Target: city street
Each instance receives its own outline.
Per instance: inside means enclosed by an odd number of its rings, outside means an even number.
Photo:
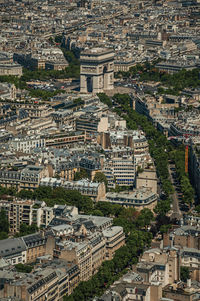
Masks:
[[[182,213],[179,207],[179,200],[181,197],[180,198],[179,188],[179,184],[177,180],[176,173],[175,165],[169,163],[169,171],[170,179],[173,185],[174,189],[175,190],[173,195],[172,196],[172,212],[171,217],[172,219],[175,218],[179,221],[182,216]]]

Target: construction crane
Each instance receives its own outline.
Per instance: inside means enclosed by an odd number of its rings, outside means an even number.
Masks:
[[[187,140],[189,137],[190,136],[195,136],[192,134],[183,134],[183,136],[172,136],[168,137],[168,140],[179,139],[183,141],[185,145],[185,173],[188,173],[188,167],[189,147]]]
[[[183,134],[184,139],[185,137],[184,143],[185,141],[185,173],[188,173],[188,158],[189,146],[187,140],[189,137],[190,136],[195,136],[192,134]]]

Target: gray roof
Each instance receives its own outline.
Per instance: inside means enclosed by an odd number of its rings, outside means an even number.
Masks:
[[[20,253],[26,250],[26,246],[24,242],[21,238],[8,238],[10,239],[1,240],[0,247],[0,256],[3,257],[8,257],[15,254]]]
[[[111,227],[106,229],[102,231],[104,236],[108,238],[114,237],[115,235],[124,230],[123,229],[121,226],[113,226]]]

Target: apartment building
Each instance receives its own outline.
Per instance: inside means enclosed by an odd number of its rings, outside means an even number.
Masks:
[[[46,241],[45,237],[42,237],[42,235],[38,233],[34,233],[36,234],[33,234],[22,237],[22,239],[24,242],[26,246],[26,257],[27,263],[35,262],[38,257],[43,256],[45,255],[46,249]]]
[[[19,232],[21,224],[24,224],[29,225],[33,224],[37,225],[38,228],[42,226],[47,227],[55,215],[55,211],[54,207],[49,207],[44,204],[40,204],[40,205],[36,202],[32,200],[23,200],[15,198],[15,199],[11,201],[5,200],[0,200],[0,209],[4,209],[6,212],[8,219],[9,224],[10,226],[9,231],[14,234],[15,233]]]
[[[56,244],[54,251],[54,257],[59,259],[76,263],[80,270],[80,280],[86,280],[96,273],[104,260],[108,260],[112,259],[116,251],[125,244],[125,236],[123,232],[123,228],[116,226],[110,227],[107,218],[101,217],[79,215],[74,217],[75,219],[73,223],[64,224],[64,220],[60,221],[63,222],[52,227],[54,234],[58,238]],[[94,223],[91,221],[94,220]]]
[[[40,182],[43,177],[48,175],[48,169],[44,168],[45,167],[39,166],[30,165],[28,166],[22,170],[21,175],[21,183],[20,188],[23,189],[27,189],[32,190],[38,187]]]
[[[106,252],[105,256],[106,260],[111,260],[113,257],[116,251],[125,244],[125,235],[123,231],[123,228],[119,226],[114,226],[103,230],[103,234],[106,240]]]
[[[19,232],[20,231],[20,227],[22,224],[31,225],[32,223],[32,210],[34,203],[33,201],[29,200],[25,201],[13,201],[10,203],[10,207],[8,213],[8,219],[10,227],[10,232],[15,233]]]
[[[194,249],[196,248],[191,248],[183,247],[181,250],[181,261],[182,265],[189,267],[198,269],[200,264],[200,250]]]
[[[1,241],[0,252],[1,256],[5,261],[11,265],[14,265],[20,263],[31,263],[36,261],[38,257],[46,255],[53,255],[53,251],[55,247],[55,239],[52,233],[38,233],[40,232],[28,235],[18,238],[9,238]]]
[[[135,182],[135,166],[134,161],[132,156],[128,157],[129,156],[123,156],[123,157],[108,159],[104,161],[103,172],[105,175],[108,181],[108,187],[113,188],[117,185],[122,186],[133,186]]]
[[[59,285],[59,300],[62,300],[63,295],[70,295],[79,283],[80,281],[80,272],[78,267],[76,264],[56,259],[52,259],[42,264],[38,264],[38,267],[42,269],[50,268],[55,270],[58,271],[59,269],[59,273],[63,273],[65,276],[60,278],[58,283]],[[66,282],[67,279],[67,284]]]
[[[56,243],[56,247],[54,251],[54,257],[57,258],[76,263],[78,265],[80,272],[80,281],[85,281],[89,280],[92,275],[92,256],[91,245],[87,242],[79,242],[65,241],[61,241],[63,242]]]
[[[105,191],[106,193],[105,184],[103,183],[95,183],[85,179],[77,181],[64,181],[63,179],[49,178],[43,178],[40,183],[41,186],[60,187],[62,187],[68,190],[76,190],[80,192],[83,195],[91,197],[94,201],[98,201],[102,198],[105,197]]]
[[[98,127],[99,119],[94,117],[95,116],[81,115],[80,117],[76,119],[76,130],[79,131],[84,131],[88,133],[94,133],[98,132]]]
[[[91,139],[87,133],[85,132],[81,133],[79,132],[72,134],[55,134],[45,138],[46,147],[64,148],[66,146],[73,143],[86,142],[90,141]]]
[[[137,273],[143,278],[144,282],[154,284],[158,283],[164,285],[168,284],[166,275],[167,273],[165,264],[158,263],[144,262],[139,262],[137,265]]]
[[[24,242],[21,238],[11,238],[9,239],[1,240],[0,247],[0,255],[5,261],[7,263],[11,265],[14,265],[20,263],[26,263],[27,259],[26,258],[26,246]]]
[[[165,234],[164,233],[163,242],[164,247],[171,246],[177,246],[190,248],[194,248],[198,250],[200,250],[200,231],[199,227],[187,225],[180,227],[169,233]]]
[[[10,147],[15,150],[18,151],[25,153],[31,153],[34,148],[41,148],[46,146],[46,142],[45,139],[39,136],[32,136],[28,137],[20,138],[15,138],[11,141],[10,142]]]
[[[136,131],[134,131],[133,142],[134,153],[135,155],[148,152],[149,151],[149,147],[148,142],[146,138],[143,133]]]
[[[156,249],[150,249],[144,252],[140,259],[140,261],[137,265],[136,269],[138,273],[142,276],[145,282],[154,283],[154,284],[159,283],[164,287],[166,285],[170,283],[174,283],[174,281],[178,281],[180,278],[180,261],[179,250],[174,248],[162,249],[154,248]]]
[[[40,222],[40,226],[42,226],[46,228],[50,223],[54,217],[55,216],[54,212],[54,208],[52,207],[44,206],[43,205],[41,209]]]
[[[103,116],[99,117],[93,115],[95,114],[87,114],[79,116],[76,120],[76,130],[79,131],[83,131],[87,133],[94,133],[107,131],[109,126],[108,119],[108,117],[107,116]]]
[[[135,61],[131,59],[127,59],[123,60],[124,59],[118,60],[120,59],[115,59],[114,64],[114,71],[117,72],[122,71],[126,72],[129,71],[130,68],[135,66],[136,64],[136,62]]]
[[[153,285],[146,283],[140,282],[136,280],[135,281],[125,275],[123,278],[127,277],[127,280],[123,280],[123,279],[119,281],[114,283],[102,296],[96,299],[98,301],[110,301],[117,300],[121,301],[132,300],[153,301],[160,301],[162,296],[162,290],[161,286],[157,285]],[[170,300],[165,300],[168,301],[172,301]]]
[[[182,301],[198,301],[200,297],[200,290],[197,288],[192,288],[190,283],[189,286],[184,287],[183,284],[179,283],[181,284],[176,284],[170,285],[170,284],[163,288],[163,297],[164,295],[166,299],[167,298],[171,300]]]
[[[148,151],[148,143],[143,133],[140,131],[125,130],[125,129],[121,130],[117,130],[105,131],[100,133],[97,140],[98,140],[99,145],[100,143],[104,149],[108,149],[112,148],[113,152],[117,146],[120,146],[120,148],[125,147],[129,147],[133,149],[135,154],[146,152]],[[124,126],[121,122],[120,120],[119,123],[114,126],[116,128],[123,128]]]
[[[166,73],[172,74],[176,73],[182,70],[182,69],[186,69],[188,72],[188,70],[192,70],[196,68],[196,63],[191,62],[187,61],[179,60],[181,61],[176,61],[170,60],[172,61],[161,62],[159,63],[154,67],[158,68],[159,71],[168,72]]]
[[[9,298],[9,300],[31,301],[42,300],[52,301],[57,300],[62,301],[65,295],[70,295],[78,284],[80,280],[79,274],[80,274],[77,264],[55,260],[52,260],[41,265],[42,264],[37,265],[37,271],[27,274],[23,273],[19,273],[5,269],[4,271],[0,271],[0,281],[1,285],[0,290],[0,296],[1,300],[5,300],[2,298]]]
[[[190,248],[184,247],[180,250],[181,264],[181,265],[189,268],[190,272],[190,276],[192,280],[200,281],[200,250],[194,249],[196,248]]]
[[[26,110],[28,112],[28,116],[31,118],[37,118],[49,116],[52,112],[53,111],[51,106],[47,104],[39,103],[31,103],[19,102],[15,102],[11,104],[16,107],[17,110],[22,109]]]
[[[67,286],[68,282],[67,277],[62,273],[53,269],[45,269],[35,273],[27,274],[21,273],[20,278],[18,273],[5,271],[0,271],[0,279],[2,284],[2,288],[0,291],[0,297],[15,297],[22,301],[34,301],[38,300],[57,301],[62,300],[59,296],[59,282],[64,279]]]
[[[153,210],[157,203],[158,197],[156,193],[152,192],[152,188],[140,187],[142,188],[135,189],[132,191],[124,191],[119,193],[111,192],[106,193],[106,197],[105,201],[107,201],[113,204],[118,204],[128,208],[131,207],[135,208],[140,211],[145,208],[147,208],[151,210]]]
[[[5,187],[13,187],[18,190],[20,189],[21,179],[21,173],[16,171],[4,170],[0,170],[0,185],[1,185]]]
[[[79,148],[76,147],[74,152],[70,155],[67,151],[65,157],[60,159],[56,158],[52,162],[52,163],[48,165],[53,167],[51,168],[54,169],[56,174],[60,175],[61,178],[63,178],[68,181],[69,180],[74,180],[74,176],[77,171],[80,171],[81,168],[86,170],[91,178],[92,181],[96,173],[101,171],[101,157],[98,152],[97,154],[96,152],[92,153],[85,153],[87,152],[81,153]]]
[[[28,165],[23,169],[19,171],[5,170],[0,170],[0,185],[4,186],[5,187],[13,187],[17,190],[25,189],[29,190],[33,190],[40,186],[39,185],[41,178],[49,175],[49,172],[47,168],[40,166],[32,165]]]
[[[11,233],[15,233],[19,232],[21,224],[31,225],[33,221],[33,211],[34,201],[30,200],[22,200],[14,199],[13,201],[9,201],[1,200],[0,203],[0,208],[4,209],[6,212],[8,218],[9,226],[10,226],[9,230]]]
[[[106,256],[106,240],[103,234],[101,233],[96,233],[87,239],[89,240],[89,241],[92,248],[91,250],[92,260],[92,275],[96,274],[98,271],[103,261],[105,260]]]

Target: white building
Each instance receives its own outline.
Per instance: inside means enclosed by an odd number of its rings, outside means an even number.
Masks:
[[[135,182],[135,166],[134,161],[132,156],[128,157],[129,156],[122,156],[124,157],[108,159],[104,163],[104,165],[103,172],[107,178],[108,182],[108,187],[115,187],[115,185],[124,186],[133,186]]]
[[[44,147],[46,146],[46,142],[44,138],[42,138],[39,136],[32,136],[30,137],[16,138],[11,141],[10,143],[10,147],[17,151],[20,151],[25,153],[29,153],[35,148]]]
[[[1,258],[3,258],[7,264],[15,265],[19,263],[26,263],[26,246],[22,239],[20,238],[11,238],[9,239],[1,240],[0,246],[0,250]]]

